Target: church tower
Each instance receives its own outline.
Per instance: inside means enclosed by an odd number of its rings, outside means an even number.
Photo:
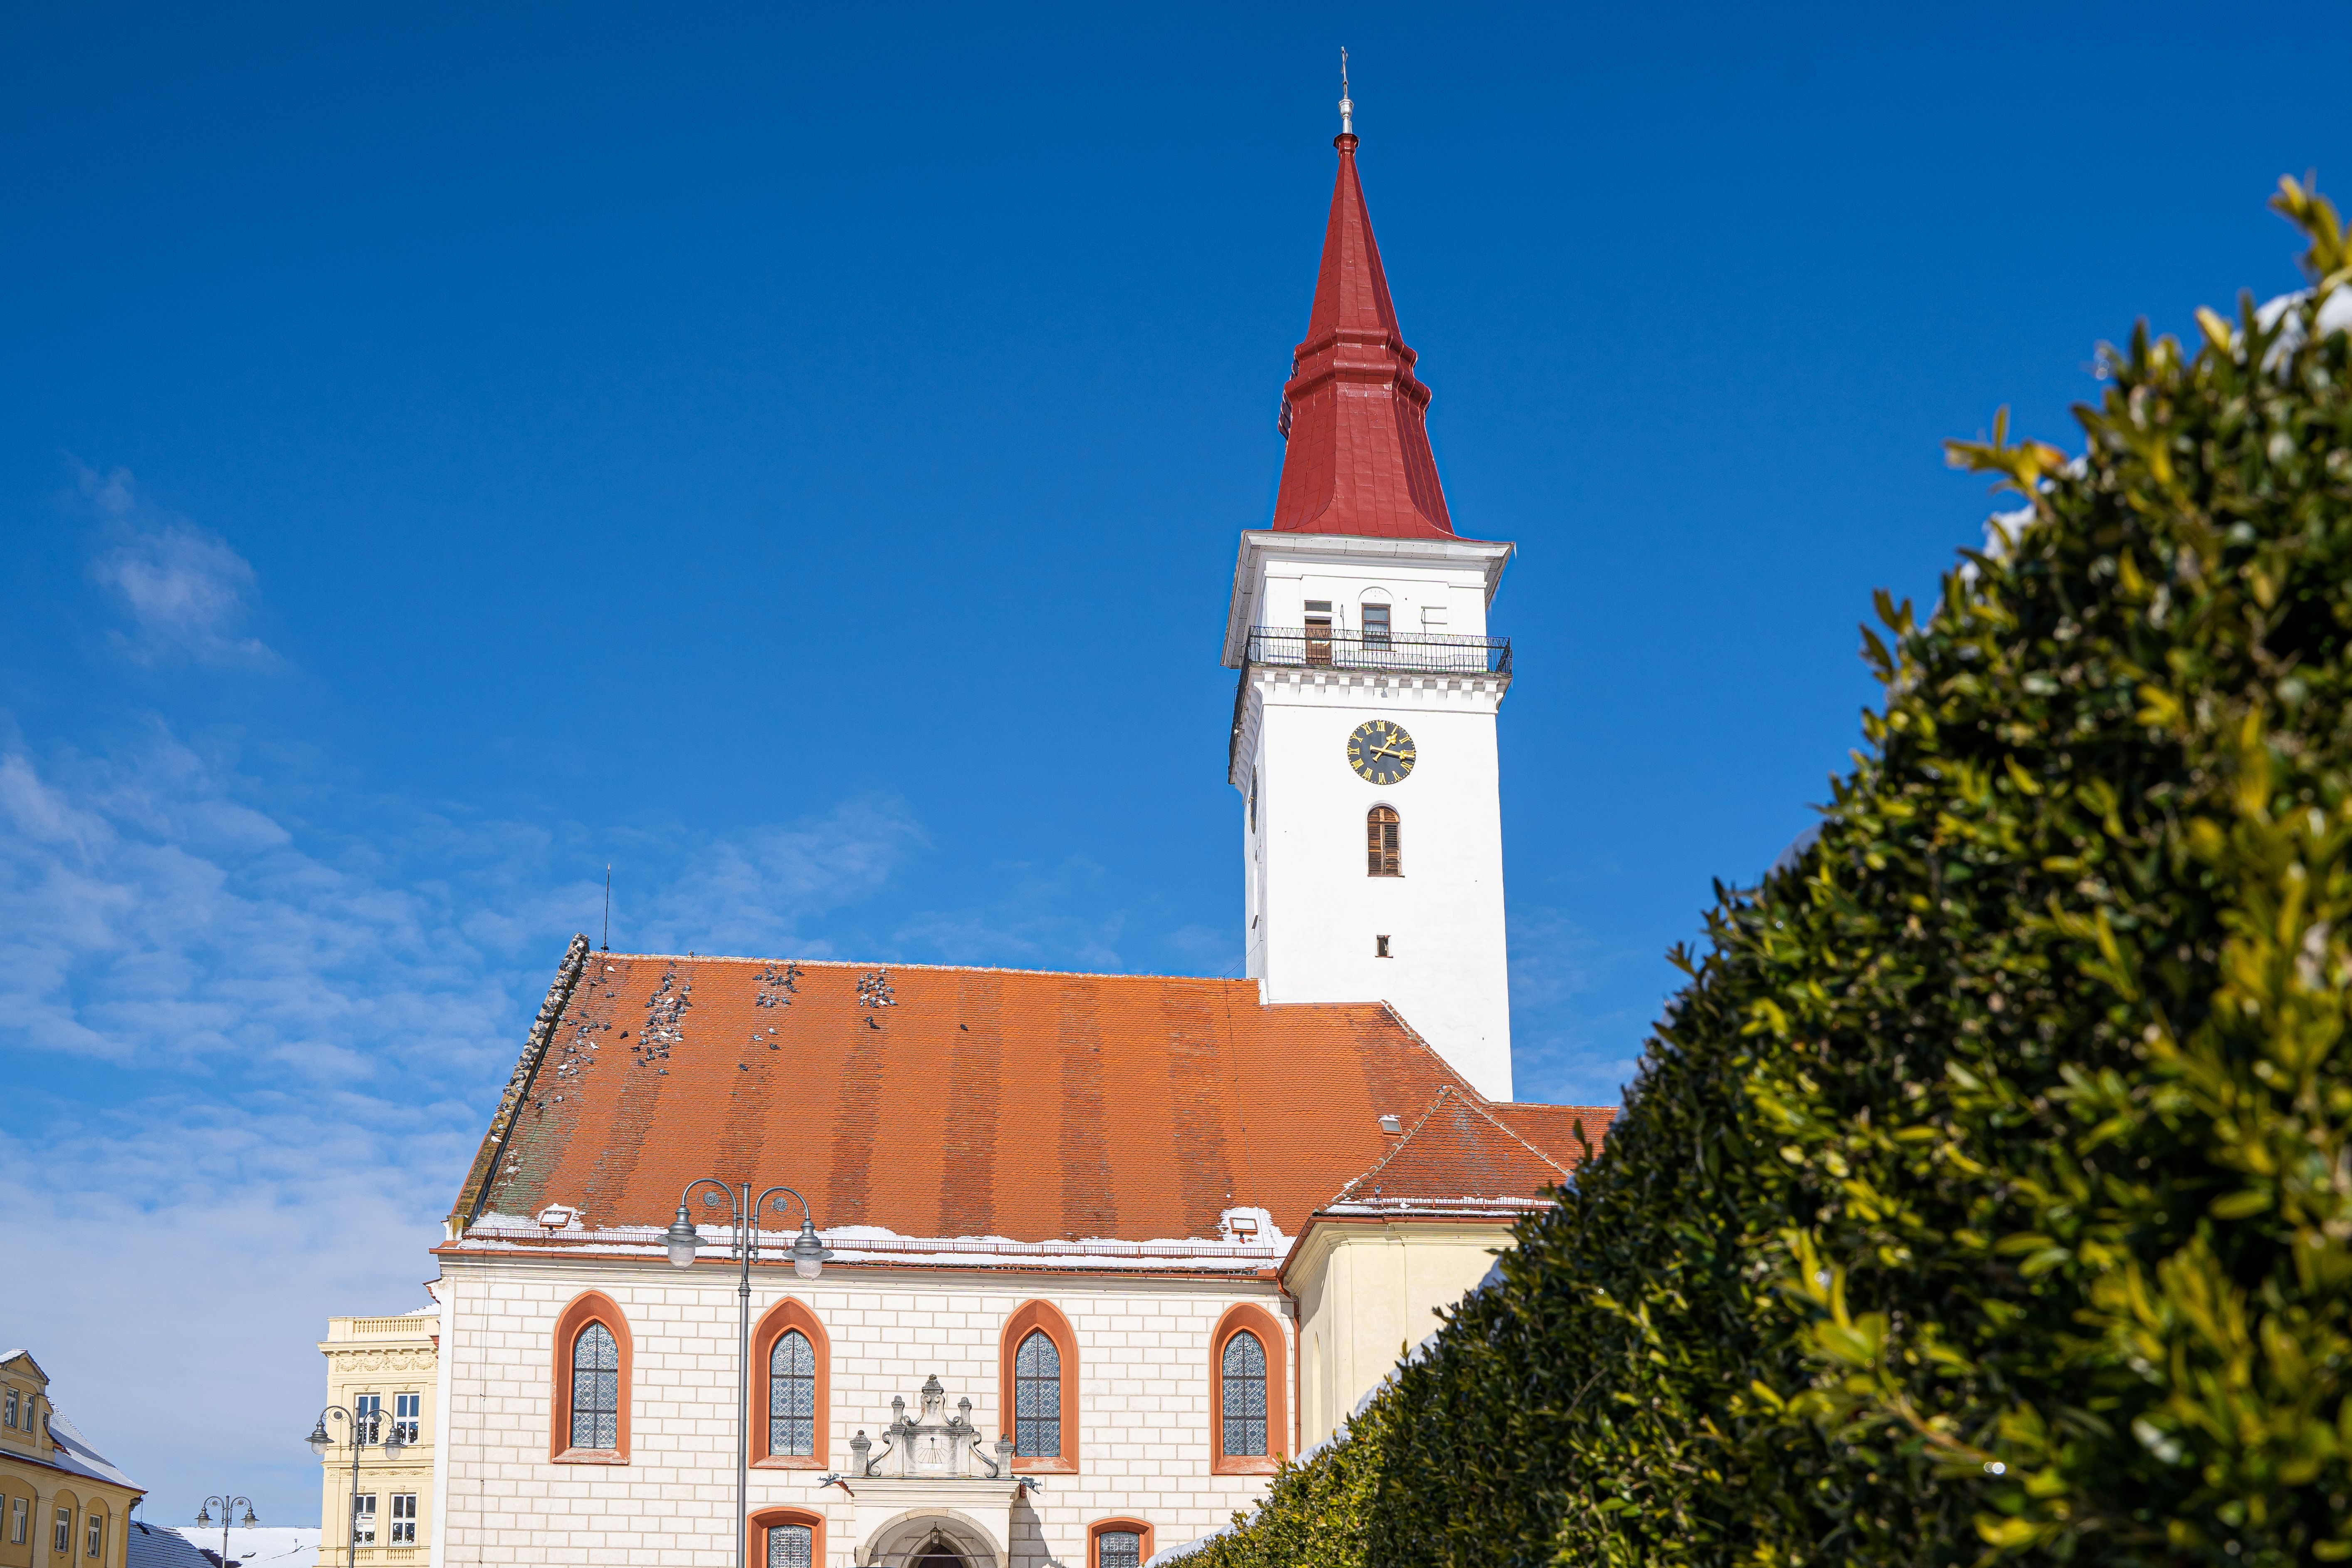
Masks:
[[[1228,775],[1243,797],[1247,969],[1269,1003],[1384,1001],[1490,1100],[1512,1098],[1512,1069],[1496,724],[1511,677],[1508,640],[1488,636],[1487,612],[1514,546],[1458,537],[1448,514],[1423,420],[1431,392],[1412,374],[1417,355],[1403,343],[1365,206],[1346,100],[1338,170],[1308,330],[1283,390],[1280,426],[1288,442],[1271,528],[1242,534],[1230,607],[1223,663],[1240,671]]]

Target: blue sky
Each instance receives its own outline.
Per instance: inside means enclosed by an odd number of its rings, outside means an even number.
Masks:
[[[1751,879],[1809,820],[1870,696],[1853,631],[1876,585],[1924,599],[1988,510],[1981,482],[1945,471],[1937,446],[2013,404],[2022,429],[2067,440],[2095,342],[2295,284],[2291,233],[2262,205],[2281,173],[2345,168],[2341,98],[2294,65],[2348,56],[2343,7],[1969,6],[1758,12],[1753,7],[1346,7],[903,11],[16,7],[0,24],[6,315],[0,360],[0,1254],[15,1260],[0,1342],[33,1346],[89,1436],[153,1489],[148,1518],[173,1522],[224,1484],[254,1493],[272,1522],[315,1521],[317,1477],[299,1442],[317,1408],[322,1316],[420,1304],[436,1227],[568,935],[595,929],[610,861],[615,946],[1213,974],[1240,961],[1239,802],[1223,781],[1232,676],[1217,661],[1236,532],[1267,519],[1280,459],[1276,395],[1305,320],[1332,174],[1336,48],[1351,48],[1364,180],[1458,527],[1522,545],[1494,612],[1519,672],[1501,721],[1518,1080],[1523,1097],[1613,1101],[1716,879]]]

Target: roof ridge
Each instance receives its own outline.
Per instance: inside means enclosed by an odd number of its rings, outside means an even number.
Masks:
[[[461,1226],[477,1216],[487,1199],[502,1156],[560,1021],[593,950],[583,933],[574,933],[539,1012],[449,1216]]]
[[[1566,1176],[1572,1174],[1572,1167],[1564,1165],[1538,1147],[1495,1115],[1490,1108],[1482,1102],[1473,1106],[1490,1123],[1516,1141],[1544,1163]],[[1581,1127],[1581,1117],[1578,1124]]]
[[[1441,1085],[1436,1094],[1413,1124],[1375,1164],[1344,1184],[1328,1202],[1335,1203],[1344,1200],[1349,1193],[1380,1173],[1397,1159],[1451,1093],[1455,1092],[1453,1085]]]
[[[637,952],[592,948],[589,956],[597,958],[769,964],[785,963],[809,967],[908,970],[962,973],[994,973],[1106,980],[1178,980],[1238,986],[1257,984],[1254,977],[1211,976],[1149,972],[1119,973],[1022,968],[1003,966],[918,963],[887,959],[814,959],[783,955]],[[1304,1003],[1296,1005],[1379,1005],[1371,1003]]]

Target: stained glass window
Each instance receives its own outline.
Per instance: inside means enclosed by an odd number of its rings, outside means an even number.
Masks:
[[[1229,1457],[1265,1456],[1267,1449],[1266,1415],[1266,1362],[1264,1348],[1255,1335],[1244,1330],[1227,1340],[1222,1357],[1223,1394],[1223,1452]]]
[[[772,1350],[770,1373],[770,1454],[780,1457],[805,1457],[814,1455],[816,1419],[815,1400],[815,1364],[811,1342],[801,1331],[792,1329],[779,1337]]]
[[[591,1322],[576,1338],[572,1355],[571,1447],[610,1451],[617,1448],[617,1426],[619,1364],[616,1343],[610,1331],[601,1322]]]
[[[811,1526],[797,1524],[782,1524],[767,1527],[767,1568],[813,1568],[813,1531]]]
[[[1021,1457],[1058,1457],[1061,1453],[1061,1372],[1057,1347],[1047,1334],[1041,1331],[1031,1332],[1017,1349],[1015,1363],[1015,1453]]]

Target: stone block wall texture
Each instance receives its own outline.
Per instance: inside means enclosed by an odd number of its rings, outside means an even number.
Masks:
[[[441,1287],[452,1298],[451,1391],[440,1434],[448,1495],[435,1560],[449,1568],[514,1564],[663,1564],[684,1568],[732,1568],[735,1546],[737,1301],[733,1271],[705,1267],[685,1276],[660,1263],[450,1259]],[[989,1438],[1007,1428],[999,1398],[999,1340],[1005,1321],[1026,1300],[1048,1300],[1067,1318],[1079,1344],[1080,1472],[1045,1476],[1013,1519],[1015,1568],[1087,1568],[1088,1526],[1112,1517],[1148,1521],[1161,1549],[1212,1531],[1263,1494],[1261,1477],[1211,1475],[1211,1331],[1230,1305],[1251,1300],[1284,1322],[1286,1364],[1296,1363],[1295,1326],[1277,1290],[1252,1281],[1072,1279],[1044,1275],[830,1273],[810,1284],[763,1268],[753,1280],[752,1321],[787,1295],[813,1310],[831,1339],[830,1468],[845,1471],[853,1433],[878,1438],[896,1395],[915,1406],[925,1377],[939,1375],[951,1408],[965,1396]],[[608,1295],[626,1315],[634,1342],[632,1451],[627,1465],[556,1464],[549,1458],[554,1323],[569,1301],[589,1289]],[[854,1564],[853,1504],[814,1471],[753,1469],[749,1510],[797,1506],[825,1516],[828,1568]]]

